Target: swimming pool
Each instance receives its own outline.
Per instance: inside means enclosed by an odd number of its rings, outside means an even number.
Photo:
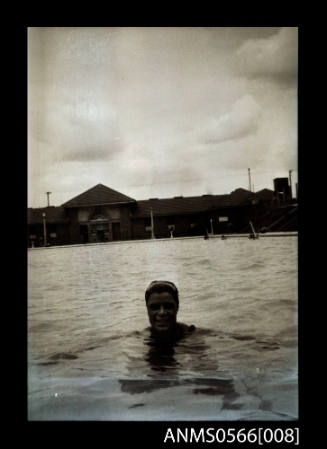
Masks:
[[[30,420],[237,420],[288,420],[298,418],[297,258],[297,237],[267,237],[253,240],[243,238],[225,239],[186,239],[154,240],[143,242],[126,242],[28,250],[28,414]],[[180,295],[179,321],[197,326],[196,333],[163,352],[149,345],[147,329],[148,322],[144,298],[145,287],[154,279],[169,279],[178,286]]]

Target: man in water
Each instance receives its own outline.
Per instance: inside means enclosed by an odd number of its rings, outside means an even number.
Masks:
[[[145,294],[145,299],[150,323],[151,335],[158,341],[176,342],[196,329],[194,325],[189,326],[183,323],[177,322],[177,314],[179,306],[179,299],[178,290],[174,283],[167,281],[153,281],[147,288]]]

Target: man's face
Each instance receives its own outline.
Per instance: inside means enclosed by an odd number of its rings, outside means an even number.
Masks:
[[[172,295],[168,292],[153,292],[149,297],[147,303],[147,307],[149,319],[152,328],[155,332],[163,335],[168,334],[173,330],[176,324],[177,310],[177,305]]]

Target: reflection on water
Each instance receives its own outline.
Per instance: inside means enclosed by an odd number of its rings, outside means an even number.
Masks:
[[[198,361],[204,358],[210,363],[210,347],[204,342],[203,334],[204,330],[197,329],[193,326],[190,326],[191,332],[184,335],[176,341],[166,341],[155,338],[152,334],[150,330],[145,330],[150,334],[144,337],[144,344],[149,347],[144,359],[149,363],[151,370],[163,373],[169,371],[169,375],[179,376],[179,368],[183,362],[182,356],[188,355],[189,357],[187,363],[189,369],[196,371],[198,367],[194,366],[194,361]],[[216,362],[212,365],[212,369],[216,369]]]
[[[152,370],[157,371],[164,372],[168,370],[169,369],[171,373],[173,368],[176,375],[177,373],[176,368],[178,363],[174,357],[175,352],[173,344],[166,344],[168,345],[152,346],[146,355],[145,359],[150,365]]]
[[[167,342],[158,340],[152,336],[148,328],[144,332],[143,338],[144,352],[145,352],[144,359],[147,363],[150,370],[147,371],[147,377],[152,378],[161,377],[178,378],[182,376],[188,376],[201,373],[205,374],[218,372],[218,362],[214,349],[206,339],[207,337],[216,335],[209,329],[196,328],[195,330],[174,342]],[[127,365],[130,374],[134,372],[134,367]]]
[[[221,395],[223,398],[223,404],[224,408],[235,409],[240,409],[242,405],[231,403],[241,395],[235,391],[234,383],[232,379],[224,379],[214,378],[210,379],[200,378],[193,378],[191,379],[153,379],[149,380],[145,379],[120,379],[119,382],[121,386],[121,390],[130,394],[138,394],[171,387],[182,386],[192,386],[192,394],[203,394],[213,396]]]
[[[232,378],[218,378],[217,375],[219,373],[217,360],[210,356],[213,352],[211,347],[205,341],[205,335],[214,335],[213,331],[202,329],[197,329],[192,334],[187,336],[176,342],[165,342],[155,339],[151,334],[144,337],[144,345],[149,347],[143,359],[148,363],[151,371],[146,379],[120,379],[121,391],[132,395],[136,394],[147,393],[162,389],[185,386],[195,395],[201,394],[212,396],[222,396],[223,403],[222,405],[223,409],[237,410],[241,408],[242,404],[235,404],[234,402],[240,395],[236,392]],[[197,373],[203,372],[214,373],[216,377],[212,378],[200,377],[183,377],[182,373],[186,371]],[[134,364],[131,363],[129,367],[129,373],[134,374]],[[143,403],[133,404],[133,407],[145,405]],[[183,361],[188,364],[183,367]]]

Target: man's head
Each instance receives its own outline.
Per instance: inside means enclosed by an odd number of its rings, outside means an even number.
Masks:
[[[160,335],[168,335],[172,333],[175,328],[176,324],[177,313],[179,305],[178,291],[176,287],[172,282],[166,281],[152,281],[146,290],[145,295],[145,299],[150,323],[153,331]]]

